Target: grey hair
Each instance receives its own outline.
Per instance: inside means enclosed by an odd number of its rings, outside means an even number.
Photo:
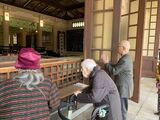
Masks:
[[[92,59],[86,59],[81,63],[81,67],[82,66],[86,68],[91,71],[93,71],[93,68],[97,66],[96,62]]]
[[[32,90],[34,87],[38,87],[37,86],[40,82],[44,80],[44,78],[43,73],[39,70],[24,70],[20,69],[19,68],[18,73],[13,79],[19,81],[21,83],[21,87],[23,85],[25,85],[28,90]]]

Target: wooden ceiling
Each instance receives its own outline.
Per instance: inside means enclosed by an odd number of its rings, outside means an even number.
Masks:
[[[84,16],[84,1],[86,0],[0,0],[1,3],[3,3],[18,7],[26,9],[40,13],[55,17],[60,18],[66,20],[70,20],[74,19],[83,18]]]

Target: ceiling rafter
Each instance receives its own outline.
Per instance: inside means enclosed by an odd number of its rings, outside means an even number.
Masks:
[[[74,11],[76,12],[71,11],[70,13],[74,15],[76,19],[77,18],[81,18],[85,16],[80,14],[82,13],[80,12],[76,11],[78,12]]]
[[[74,12],[72,11],[68,12],[74,16],[78,15]]]
[[[76,9],[74,10],[78,15],[83,16],[84,16],[84,14]]]
[[[45,8],[40,11],[42,13],[48,9],[49,7],[48,5],[47,7],[43,7]]]
[[[52,1],[52,2],[48,0],[38,0],[36,1],[40,1],[47,4],[56,8],[61,8],[59,9],[65,10],[65,7],[58,3],[59,2]]]
[[[60,9],[56,8],[52,11],[53,16],[54,15],[56,15],[58,10]]]
[[[56,8],[50,12],[55,13],[58,9],[59,8]]]
[[[53,1],[52,2],[47,0],[36,0],[39,1],[43,2],[49,5],[51,5],[55,7],[57,7],[63,10],[67,10],[67,11],[75,9],[84,7],[84,3],[80,3],[75,5],[73,5],[66,7],[62,5],[57,2]]]
[[[23,6],[24,8],[33,0],[30,0],[26,2]]]
[[[82,3],[81,0],[50,0],[26,0],[22,2],[22,0],[0,0],[1,2],[2,3],[3,3],[11,5],[18,7],[24,8],[25,9],[30,10],[51,16],[56,17],[67,20],[75,19],[84,17],[84,9],[83,11],[85,5],[85,1],[82,0]]]
[[[54,13],[53,14],[57,16],[58,16],[58,14],[61,10],[60,9],[56,9]]]
[[[42,3],[40,2],[36,4],[33,9],[35,10],[37,6],[38,6]]]
[[[70,6],[66,7],[66,9],[67,11],[80,8],[84,7],[84,3],[80,3],[75,5],[74,4]]]

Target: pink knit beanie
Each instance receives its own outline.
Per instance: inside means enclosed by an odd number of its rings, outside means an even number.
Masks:
[[[39,69],[40,67],[40,61],[41,57],[40,53],[39,53],[32,48],[22,48],[19,53],[18,55],[18,59],[17,57],[15,68],[20,69]]]

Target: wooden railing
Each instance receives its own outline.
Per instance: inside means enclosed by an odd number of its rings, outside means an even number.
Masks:
[[[43,61],[41,64],[41,69],[43,72],[45,77],[47,77],[51,78],[54,83],[56,83],[59,88],[61,88],[77,82],[81,82],[82,78],[81,71],[81,65],[80,67],[81,60],[79,59],[75,59],[71,60],[72,59],[68,60],[49,60],[46,62]],[[11,66],[0,67],[0,81],[4,80],[11,79],[17,74],[17,70],[13,65],[13,61]]]

